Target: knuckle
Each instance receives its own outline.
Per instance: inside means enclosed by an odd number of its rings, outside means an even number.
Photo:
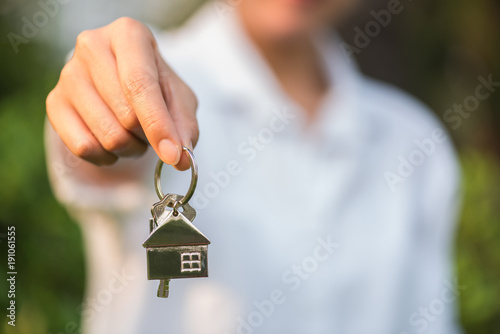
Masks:
[[[109,127],[106,129],[104,129],[101,144],[106,151],[113,152],[120,151],[125,148],[128,144],[128,139],[129,139],[124,130],[117,127]]]
[[[77,36],[76,45],[76,50],[81,52],[83,50],[91,50],[92,46],[95,41],[95,31],[91,30],[84,30]]]
[[[64,99],[59,92],[59,90],[56,86],[47,96],[45,103],[46,107],[46,113],[48,118],[51,122],[56,121],[57,121],[58,117],[55,117],[58,112],[62,111],[62,108],[61,108],[64,104],[63,99]]]
[[[54,88],[47,96],[46,101],[46,107],[47,113],[51,113],[57,101],[56,93]]]
[[[124,104],[118,107],[117,116],[119,120],[121,125],[126,129],[130,131],[135,130],[140,126],[140,124],[134,111],[131,106],[127,103],[124,103]]]
[[[61,71],[60,77],[60,81],[65,81],[63,80],[68,79],[74,77],[75,74],[74,61],[69,61],[63,68]]]
[[[128,17],[121,17],[113,22],[112,24],[120,31],[129,31],[127,32],[134,31],[143,31],[145,27],[142,23],[132,18]]]
[[[147,90],[154,85],[154,81],[151,75],[144,72],[139,73],[134,73],[128,76],[124,83],[124,88],[126,97],[130,99],[135,99],[139,98],[144,95]]]
[[[148,114],[150,115],[145,115],[142,122],[143,130],[146,132],[144,133],[149,133],[153,132],[157,129],[159,122],[158,118],[153,114]]]
[[[76,155],[76,156],[86,160],[92,157],[97,148],[97,144],[95,143],[91,140],[81,140],[73,144],[72,152]]]

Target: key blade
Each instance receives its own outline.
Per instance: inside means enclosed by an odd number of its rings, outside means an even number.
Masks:
[[[167,280],[160,280],[157,296],[161,298],[168,298],[169,294],[169,279],[165,279]]]

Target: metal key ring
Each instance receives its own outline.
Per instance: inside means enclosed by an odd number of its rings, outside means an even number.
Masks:
[[[194,193],[197,184],[198,176],[198,168],[192,151],[183,145],[182,149],[187,152],[191,168],[191,182],[188,190],[186,194],[183,198],[176,202],[174,206],[174,211],[180,206],[187,203],[192,197]],[[156,165],[154,177],[155,190],[160,200],[162,200],[165,196],[161,188],[161,173],[164,162],[160,158]]]

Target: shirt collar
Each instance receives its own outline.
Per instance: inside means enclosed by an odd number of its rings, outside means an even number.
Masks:
[[[304,111],[287,96],[264,59],[245,33],[235,9],[222,15],[217,15],[216,7],[208,3],[193,20],[197,23],[197,28],[205,30],[205,40],[210,42],[211,47],[205,54],[205,65],[211,68],[218,86],[225,94],[224,98],[231,99],[233,106],[241,105],[251,114],[245,116],[259,124],[267,124],[272,114],[281,108],[290,109],[298,114],[297,124],[306,124],[299,119],[304,117]],[[341,39],[335,31],[324,31],[317,35],[314,42],[322,60],[325,72],[331,85],[318,110],[317,119],[309,130],[309,135],[325,146],[340,145],[346,150],[356,149],[365,137],[367,127],[360,106],[360,88],[362,78],[355,64],[345,57],[340,48]],[[220,110],[230,113],[234,110]]]

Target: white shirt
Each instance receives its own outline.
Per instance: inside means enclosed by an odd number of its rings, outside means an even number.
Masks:
[[[201,11],[181,29],[158,36],[158,43],[166,60],[194,91],[200,101],[198,113],[201,137],[194,152],[199,166],[200,177],[196,193],[190,203],[198,212],[194,223],[211,241],[208,252],[209,278],[171,280],[169,299],[156,298],[158,281],[147,281],[145,249],[141,246],[149,231],[150,206],[157,201],[153,185],[153,172],[157,157],[152,149],[136,163],[126,159],[121,164],[137,163],[139,177],[110,186],[85,180],[78,174],[79,161],[57,147],[58,138],[52,130],[47,132],[48,165],[55,193],[81,225],[86,247],[88,280],[82,312],[84,333],[172,333],[176,334],[275,333],[299,334],[350,333],[384,334],[395,333],[457,333],[454,301],[459,293],[451,268],[451,252],[456,214],[459,172],[452,147],[442,127],[425,107],[395,88],[363,77],[342,55],[335,36],[318,36],[317,44],[331,87],[312,126],[305,127],[305,112],[285,94],[258,52],[247,39],[234,14],[218,17],[211,6]],[[166,169],[163,179],[163,192],[184,194],[189,185],[190,173]]]

